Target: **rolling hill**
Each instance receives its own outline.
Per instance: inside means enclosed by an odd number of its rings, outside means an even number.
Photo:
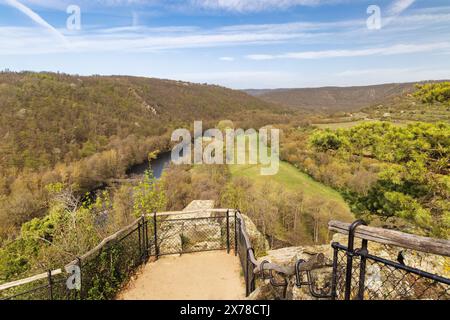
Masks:
[[[83,76],[52,73],[14,72],[0,72],[0,241],[13,236],[25,221],[46,215],[49,202],[49,188],[61,184],[70,189],[73,194],[79,196],[103,186],[108,180],[123,177],[130,166],[146,161],[151,153],[169,149],[171,132],[177,128],[191,128],[194,120],[202,120],[205,129],[213,127],[220,121],[227,119],[244,128],[257,128],[289,117],[281,107],[262,101],[243,92],[221,87],[158,79],[118,76]]]
[[[401,83],[397,84],[387,84],[356,87],[334,87],[312,88],[288,89],[260,90],[246,90],[246,92],[267,102],[279,104],[300,109],[305,109],[328,113],[332,113],[342,111],[355,111],[374,105],[381,104],[394,98],[414,91],[415,83]]]
[[[33,170],[52,166],[62,161],[66,163],[77,160],[109,148],[108,144],[114,139],[122,140],[131,135],[138,137],[158,136],[169,131],[170,127],[189,126],[195,120],[212,121],[227,119],[238,121],[244,119],[258,122],[258,115],[264,116],[265,112],[279,111],[281,109],[251,96],[241,91],[231,90],[223,87],[157,79],[117,76],[95,76],[85,77],[65,74],[25,72],[21,73],[1,72],[0,77],[0,161],[0,170],[14,168],[21,170],[27,168]]]

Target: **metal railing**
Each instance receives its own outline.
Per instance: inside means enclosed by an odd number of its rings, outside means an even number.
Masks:
[[[333,242],[332,247],[334,251],[333,258],[332,292],[331,297],[338,300],[362,300],[366,299],[373,300],[450,300],[450,279],[406,265],[401,250],[398,255],[397,262],[368,253],[368,239],[362,239],[361,248],[355,248],[355,232],[358,227],[366,224],[359,219],[351,225],[349,230],[347,247]]]
[[[229,253],[235,245],[235,211],[231,209],[211,209],[203,210],[154,213],[143,216],[121,230],[102,241],[99,245],[62,268],[5,284],[0,285],[0,300],[12,299],[17,300],[55,300],[78,299],[88,300],[99,299],[112,299],[137,267],[147,262],[150,257],[157,258],[164,255],[181,254],[217,250],[225,250]],[[71,266],[78,267],[81,280],[81,284],[78,290],[69,290],[67,284],[69,275],[64,270]]]
[[[196,214],[191,212],[185,212],[173,214],[152,214],[143,222],[145,225],[146,245],[145,249],[148,255],[157,258],[164,255],[183,254],[198,252],[221,250],[225,250],[229,253],[234,243],[234,231],[232,225],[234,225],[233,217],[229,215],[232,210],[226,209],[216,209],[214,210],[207,210],[205,215],[201,213],[206,211],[200,211]]]
[[[0,285],[0,300],[38,300],[109,299],[114,297],[120,285],[124,283],[135,268],[146,260],[142,235],[144,231],[144,216],[113,235],[103,240],[99,245],[62,268],[24,279]],[[68,284],[71,274],[66,274],[65,269],[76,265],[82,285],[76,290],[69,290]]]
[[[248,235],[243,217],[239,211],[235,211],[235,255],[238,255],[239,257],[245,281],[246,293],[247,298],[255,289],[256,287],[255,281],[256,277],[255,276],[254,269],[258,266],[258,262],[255,256],[255,253],[250,241],[250,239]]]
[[[258,261],[246,226],[245,218],[237,209],[215,209],[184,212],[156,213],[143,216],[116,233],[105,239],[97,246],[61,269],[46,272],[24,279],[0,285],[0,299],[55,300],[78,299],[113,299],[138,266],[146,263],[150,257],[158,260],[159,256],[226,249],[229,254],[234,248],[234,254],[239,258],[245,282],[245,292],[247,297],[254,292],[260,280],[268,280],[271,286],[282,289],[281,298],[286,298],[289,278],[294,277],[297,287],[308,286],[311,297],[336,300],[369,299],[450,299],[450,279],[405,265],[400,252],[398,261],[393,261],[368,253],[368,237],[375,242],[373,233],[378,232],[383,235],[394,232],[373,228],[370,233],[356,234],[364,223],[360,220],[350,225],[337,222],[340,232],[348,235],[348,245],[344,246],[338,243],[332,243],[333,257],[332,265],[327,264],[324,254],[316,255],[308,261],[300,260],[293,266],[281,266],[265,261]],[[314,270],[330,266],[330,280],[325,289],[316,288],[316,280],[313,274]],[[419,242],[435,245],[430,249],[434,253],[444,252],[449,257],[450,245],[448,241],[421,238]],[[64,272],[71,267],[77,267],[82,284],[75,290],[68,290],[68,283],[72,278]],[[355,236],[361,238],[361,248],[355,248]],[[386,237],[381,238],[384,244],[394,240]],[[396,233],[397,241],[405,234]],[[419,241],[413,241],[414,245]]]

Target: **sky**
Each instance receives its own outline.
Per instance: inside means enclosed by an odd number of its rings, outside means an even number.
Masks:
[[[349,86],[427,80],[450,79],[450,0],[183,0],[0,0],[0,68],[15,71],[50,71],[84,75],[129,75],[161,78],[222,85],[233,89],[294,88],[300,87]]]

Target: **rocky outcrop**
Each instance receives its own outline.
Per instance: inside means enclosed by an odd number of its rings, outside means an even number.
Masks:
[[[247,216],[243,214],[242,215],[245,224],[247,235],[248,233],[249,238],[256,255],[258,256],[265,255],[268,251],[270,248],[269,242],[267,240],[263,235],[257,228],[256,226],[251,219]],[[233,222],[233,227],[234,225],[234,220]]]
[[[440,285],[414,276],[376,263],[368,263],[366,270],[366,282],[365,299],[434,299],[441,293],[446,291]],[[269,251],[265,257],[260,257],[260,261],[266,260],[282,266],[292,266],[300,259],[307,261],[320,252],[326,256],[325,267],[311,271],[314,287],[316,292],[324,294],[331,292],[333,250],[330,244],[326,245],[314,246],[292,247]],[[378,257],[393,261],[398,261],[400,251],[404,263],[408,266],[445,277],[450,277],[450,260],[444,257],[408,250],[403,250],[392,246],[369,242],[368,252]],[[250,297],[250,299],[263,300],[280,299],[284,298],[294,300],[307,300],[318,299],[312,296],[308,286],[303,284],[299,289],[295,284],[296,280],[294,276],[288,278],[288,285],[285,294],[282,288],[273,287],[268,280],[259,281],[258,288]],[[333,238],[333,242],[338,242],[347,246],[347,236],[336,234]],[[355,263],[354,271],[355,279],[358,279],[359,269],[359,264]],[[342,276],[345,271],[345,259],[343,264],[339,271]],[[355,248],[361,247],[361,241],[355,240]],[[307,281],[306,274],[303,274],[302,283]],[[345,258],[343,252],[341,257]],[[429,290],[424,290],[429,287]]]
[[[160,252],[166,254],[168,253],[173,254],[191,251],[213,250],[224,248],[226,244],[226,221],[224,217],[225,213],[221,212],[217,213],[210,210],[214,208],[214,201],[204,200],[194,200],[182,211],[187,213],[170,215],[159,223],[158,228],[158,241]],[[247,233],[257,255],[264,255],[269,249],[269,244],[265,237],[259,232],[253,221],[246,216],[242,214],[245,224]],[[233,245],[235,227],[234,216],[234,212],[230,212],[230,241]]]
[[[185,251],[194,251],[220,249],[223,245],[223,218],[211,219],[216,214],[209,211],[214,208],[214,201],[210,201],[194,200],[183,210],[184,212],[199,211],[194,213],[178,214],[169,216],[159,224],[159,242],[160,252],[165,254],[170,253],[176,254]]]

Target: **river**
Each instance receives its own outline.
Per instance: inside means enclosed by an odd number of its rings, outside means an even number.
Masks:
[[[130,178],[136,178],[139,176],[143,176],[146,170],[148,170],[150,164],[153,171],[153,174],[156,179],[160,179],[163,173],[165,168],[170,164],[171,160],[171,152],[163,152],[165,153],[160,153],[156,159],[150,161],[146,161],[140,164],[132,166],[131,168],[127,170],[127,176]]]

